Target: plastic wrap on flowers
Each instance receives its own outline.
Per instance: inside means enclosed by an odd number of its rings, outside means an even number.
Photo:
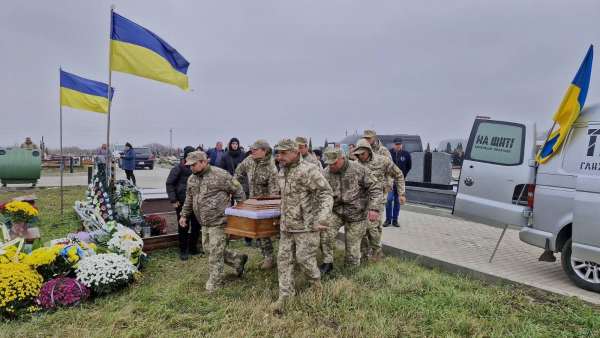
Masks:
[[[71,270],[72,264],[64,258],[61,251],[67,246],[64,245],[55,245],[48,247],[38,248],[23,258],[23,262],[39,272],[46,282],[47,281],[58,276],[64,276]]]
[[[50,309],[64,307],[72,308],[78,305],[90,295],[90,292],[86,285],[73,278],[57,278],[45,283],[42,287],[38,296],[35,300],[36,303],[46,309]]]
[[[76,271],[77,279],[91,289],[100,294],[109,294],[133,280],[137,270],[135,266],[126,258],[117,254],[112,253],[110,254],[102,254],[85,258],[80,261]]]
[[[10,262],[5,264],[0,265],[0,314],[12,316],[17,316],[29,312],[35,312],[38,308],[32,305],[34,300],[38,295],[42,286],[43,280],[42,276],[29,266],[23,263]]]

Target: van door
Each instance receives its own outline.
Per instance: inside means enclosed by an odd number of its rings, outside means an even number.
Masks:
[[[600,207],[600,124],[590,124],[587,129],[585,147],[579,150],[582,156],[579,165],[579,172],[577,177],[572,232],[572,257],[575,257],[583,262],[587,261],[600,263],[600,219],[598,215],[598,211]],[[600,282],[598,272],[594,272],[595,282]]]
[[[485,119],[476,119],[473,126],[468,143],[460,176],[453,214],[464,219],[500,227],[507,225],[527,226],[531,212],[531,208],[527,206],[528,187],[535,182],[535,161],[529,161],[535,158],[535,124],[531,122],[524,122],[518,123]]]

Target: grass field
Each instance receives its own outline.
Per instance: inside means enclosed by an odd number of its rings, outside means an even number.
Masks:
[[[242,246],[239,240],[229,247],[248,254],[250,258],[245,275],[240,279],[234,278],[232,268],[226,268],[226,285],[217,292],[209,295],[203,289],[208,276],[208,257],[194,256],[187,262],[180,261],[177,250],[165,250],[153,253],[141,279],[118,293],[89,301],[72,310],[60,310],[53,313],[39,313],[0,325],[0,337],[66,336],[71,337],[106,337],[113,336],[146,337],[244,336],[253,337],[287,336],[352,337],[429,336],[498,336],[537,337],[600,336],[600,313],[598,307],[575,299],[515,285],[491,284],[422,267],[414,263],[389,258],[377,263],[368,263],[353,272],[340,269],[344,251],[336,251],[336,269],[332,275],[323,279],[323,289],[312,289],[303,277],[297,280],[298,296],[280,312],[271,313],[267,306],[278,298],[277,271],[260,272],[261,258],[259,249]],[[40,201],[40,209],[51,224],[56,218],[56,204]],[[56,192],[35,190],[39,198],[56,199]],[[76,188],[68,192],[71,200],[83,195],[82,188]],[[54,232],[70,230],[74,225],[65,220]]]

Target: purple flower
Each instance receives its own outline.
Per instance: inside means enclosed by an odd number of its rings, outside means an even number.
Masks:
[[[102,206],[101,209],[102,211],[106,211],[106,206]]]
[[[72,278],[58,278],[46,282],[42,287],[38,296],[35,301],[37,304],[42,305],[45,309],[67,306],[72,306],[88,297],[90,293],[89,289],[82,283]],[[52,300],[53,297],[54,303]]]
[[[107,213],[103,213],[102,217],[105,218],[109,217],[108,216],[108,214]]]
[[[99,201],[100,203],[104,203],[104,199],[102,197]]]

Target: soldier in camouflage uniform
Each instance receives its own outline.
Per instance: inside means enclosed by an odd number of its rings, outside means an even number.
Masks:
[[[357,148],[354,152],[360,163],[368,168],[385,190],[380,202],[381,208],[384,211],[386,202],[385,193],[389,193],[393,187],[395,181],[398,191],[400,204],[404,205],[406,201],[404,177],[401,170],[388,158],[374,153],[369,142],[365,139],[360,139],[357,143]],[[368,223],[366,235],[363,238],[361,246],[362,258],[368,257],[370,248],[373,252],[373,259],[376,260],[383,258],[381,242],[382,224],[385,218],[385,212],[380,212],[377,221]]]
[[[230,206],[230,193],[238,203],[243,202],[246,198],[240,183],[232,178],[230,174],[221,168],[210,166],[205,153],[201,151],[189,153],[186,159],[186,165],[190,167],[193,173],[188,179],[185,203],[182,210],[179,225],[183,227],[187,227],[187,217],[193,212],[204,230],[202,234],[202,242],[204,249],[209,255],[210,275],[205,287],[210,293],[220,287],[224,278],[224,263],[236,269],[237,274],[240,278],[244,271],[244,267],[248,259],[247,254],[239,254],[226,248],[227,240],[224,231],[227,220],[225,209]]]
[[[279,153],[281,169],[279,176],[281,195],[280,241],[277,261],[278,267],[279,289],[279,299],[270,306],[274,310],[278,310],[285,304],[286,300],[295,295],[294,282],[294,257],[307,275],[307,281],[320,288],[320,272],[317,265],[316,254],[320,239],[318,231],[326,231],[333,204],[332,190],[320,171],[303,159],[298,150],[298,144],[290,139],[284,139],[278,142],[276,149]]]
[[[234,179],[238,181],[242,181],[243,177],[247,177],[249,186],[249,197],[270,196],[279,195],[278,171],[272,159],[272,151],[268,142],[264,140],[258,140],[249,147],[253,151],[252,156],[247,157],[237,168],[234,175]],[[268,237],[258,239],[259,244],[264,258],[264,261],[261,270],[266,270],[274,267],[274,256],[272,240]]]
[[[328,166],[323,173],[333,191],[334,201],[332,214],[327,232],[322,232],[321,237],[323,249],[323,264],[321,268],[321,274],[328,274],[333,268],[334,239],[342,225],[345,229],[345,265],[352,268],[360,266],[361,251],[361,240],[366,233],[367,220],[371,222],[377,221],[380,212],[384,212],[381,208],[380,202],[383,197],[383,189],[375,177],[365,166],[348,160],[342,150],[337,148],[327,148],[325,155]]]
[[[364,133],[364,139],[366,139],[369,143],[373,152],[378,155],[387,156],[391,161],[392,157],[390,151],[385,147],[377,137],[376,132],[373,130],[365,130]],[[358,142],[356,146],[358,147]]]
[[[303,137],[296,137],[295,141],[298,143],[298,149],[301,155],[305,161],[315,165],[319,168],[320,171],[324,170],[321,164],[308,150],[309,150],[308,143],[307,139]]]

